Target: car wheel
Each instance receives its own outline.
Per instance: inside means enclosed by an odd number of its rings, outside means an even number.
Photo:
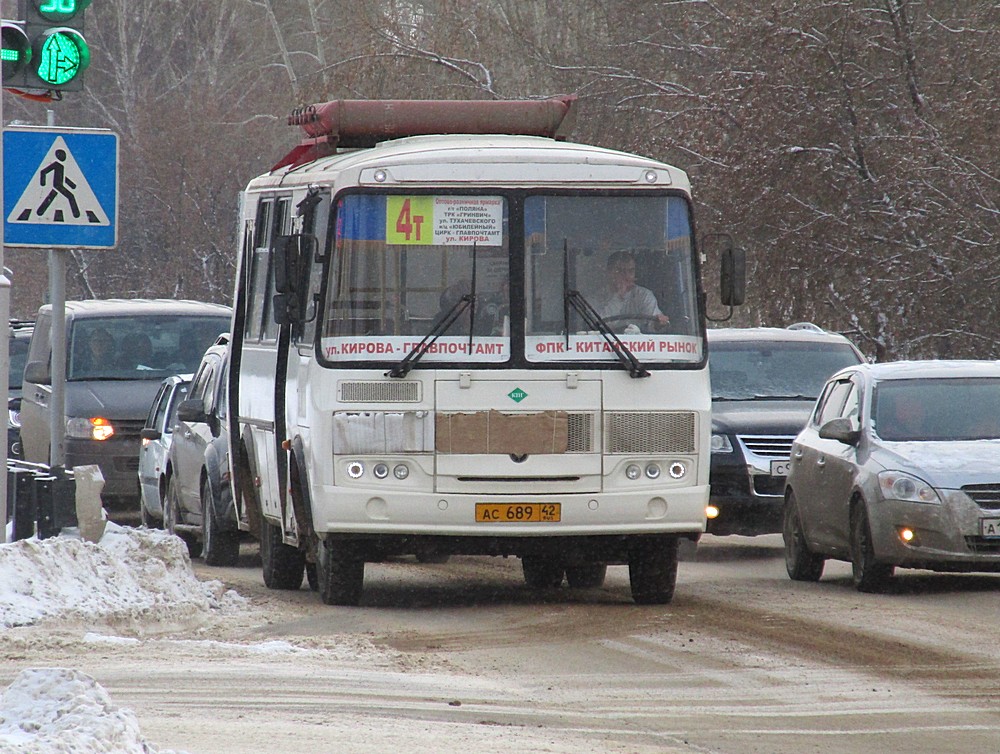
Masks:
[[[317,571],[320,595],[323,603],[329,605],[356,606],[360,603],[363,591],[365,561],[359,552],[346,541],[327,539],[320,543]]]
[[[297,548],[286,544],[282,540],[281,528],[262,519],[260,548],[264,582],[269,589],[296,590],[301,587],[305,566],[305,554]]]
[[[187,546],[189,557],[196,558],[201,555],[202,543],[189,531],[178,531],[177,527],[180,522],[177,484],[173,476],[167,480],[166,493],[163,503],[164,514],[163,527],[167,532],[180,538]]]
[[[632,597],[636,604],[666,604],[671,601],[675,589],[678,561],[678,541],[676,537],[651,537],[635,539],[629,546],[629,574]]]
[[[201,489],[203,555],[206,564],[212,566],[235,566],[239,558],[239,532],[235,530],[221,530],[215,515],[214,497],[207,477],[202,480]]]
[[[783,522],[783,530],[784,552],[786,571],[791,579],[799,581],[818,581],[822,575],[826,559],[809,551],[802,528],[800,514],[794,493],[790,493],[784,507]]]
[[[564,578],[564,567],[561,562],[547,557],[531,556],[523,556],[522,561],[522,568],[524,580],[528,587],[535,589],[548,589],[560,587]]]
[[[894,572],[894,565],[877,562],[875,557],[870,526],[867,511],[863,502],[859,502],[854,508],[851,520],[851,536],[850,547],[852,566],[852,579],[857,590],[861,592],[881,592]]]
[[[602,586],[605,582],[607,570],[607,564],[602,562],[594,562],[567,566],[565,570],[567,582],[571,588],[596,588]]]

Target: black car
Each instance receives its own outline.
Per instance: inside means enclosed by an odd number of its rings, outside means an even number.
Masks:
[[[710,372],[712,384],[712,448],[707,533],[719,535],[737,534],[751,536],[781,532],[783,497],[793,439],[806,424],[824,382],[838,369],[864,362],[863,354],[846,338],[805,322],[786,328],[717,329],[708,331]]]
[[[18,320],[10,320],[9,324],[8,423],[8,458],[22,459],[23,455],[20,438],[20,416],[22,385],[24,369],[28,356],[30,341],[34,326],[34,321]]]

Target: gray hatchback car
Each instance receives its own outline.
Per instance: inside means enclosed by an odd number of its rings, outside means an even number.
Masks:
[[[793,580],[819,580],[827,557],[851,562],[854,585],[861,591],[880,591],[898,566],[943,571],[1000,571],[1000,362],[972,361],[927,361],[860,365],[840,371],[827,382],[809,422],[793,443],[783,518],[786,569]]]

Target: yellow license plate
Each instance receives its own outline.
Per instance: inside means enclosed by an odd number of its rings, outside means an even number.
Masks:
[[[559,522],[561,518],[561,503],[506,503],[502,504],[488,503],[477,503],[475,513],[477,522],[486,523],[554,522]]]

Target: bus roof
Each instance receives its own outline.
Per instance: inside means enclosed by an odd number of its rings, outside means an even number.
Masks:
[[[509,188],[526,187],[566,187],[660,189],[667,187],[690,192],[689,181],[684,171],[650,158],[594,146],[534,136],[454,134],[412,136],[382,142],[371,148],[347,151],[313,160],[297,166],[285,166],[252,180],[246,191],[270,190],[313,184],[333,185],[337,190],[351,186],[380,188],[490,186]]]

